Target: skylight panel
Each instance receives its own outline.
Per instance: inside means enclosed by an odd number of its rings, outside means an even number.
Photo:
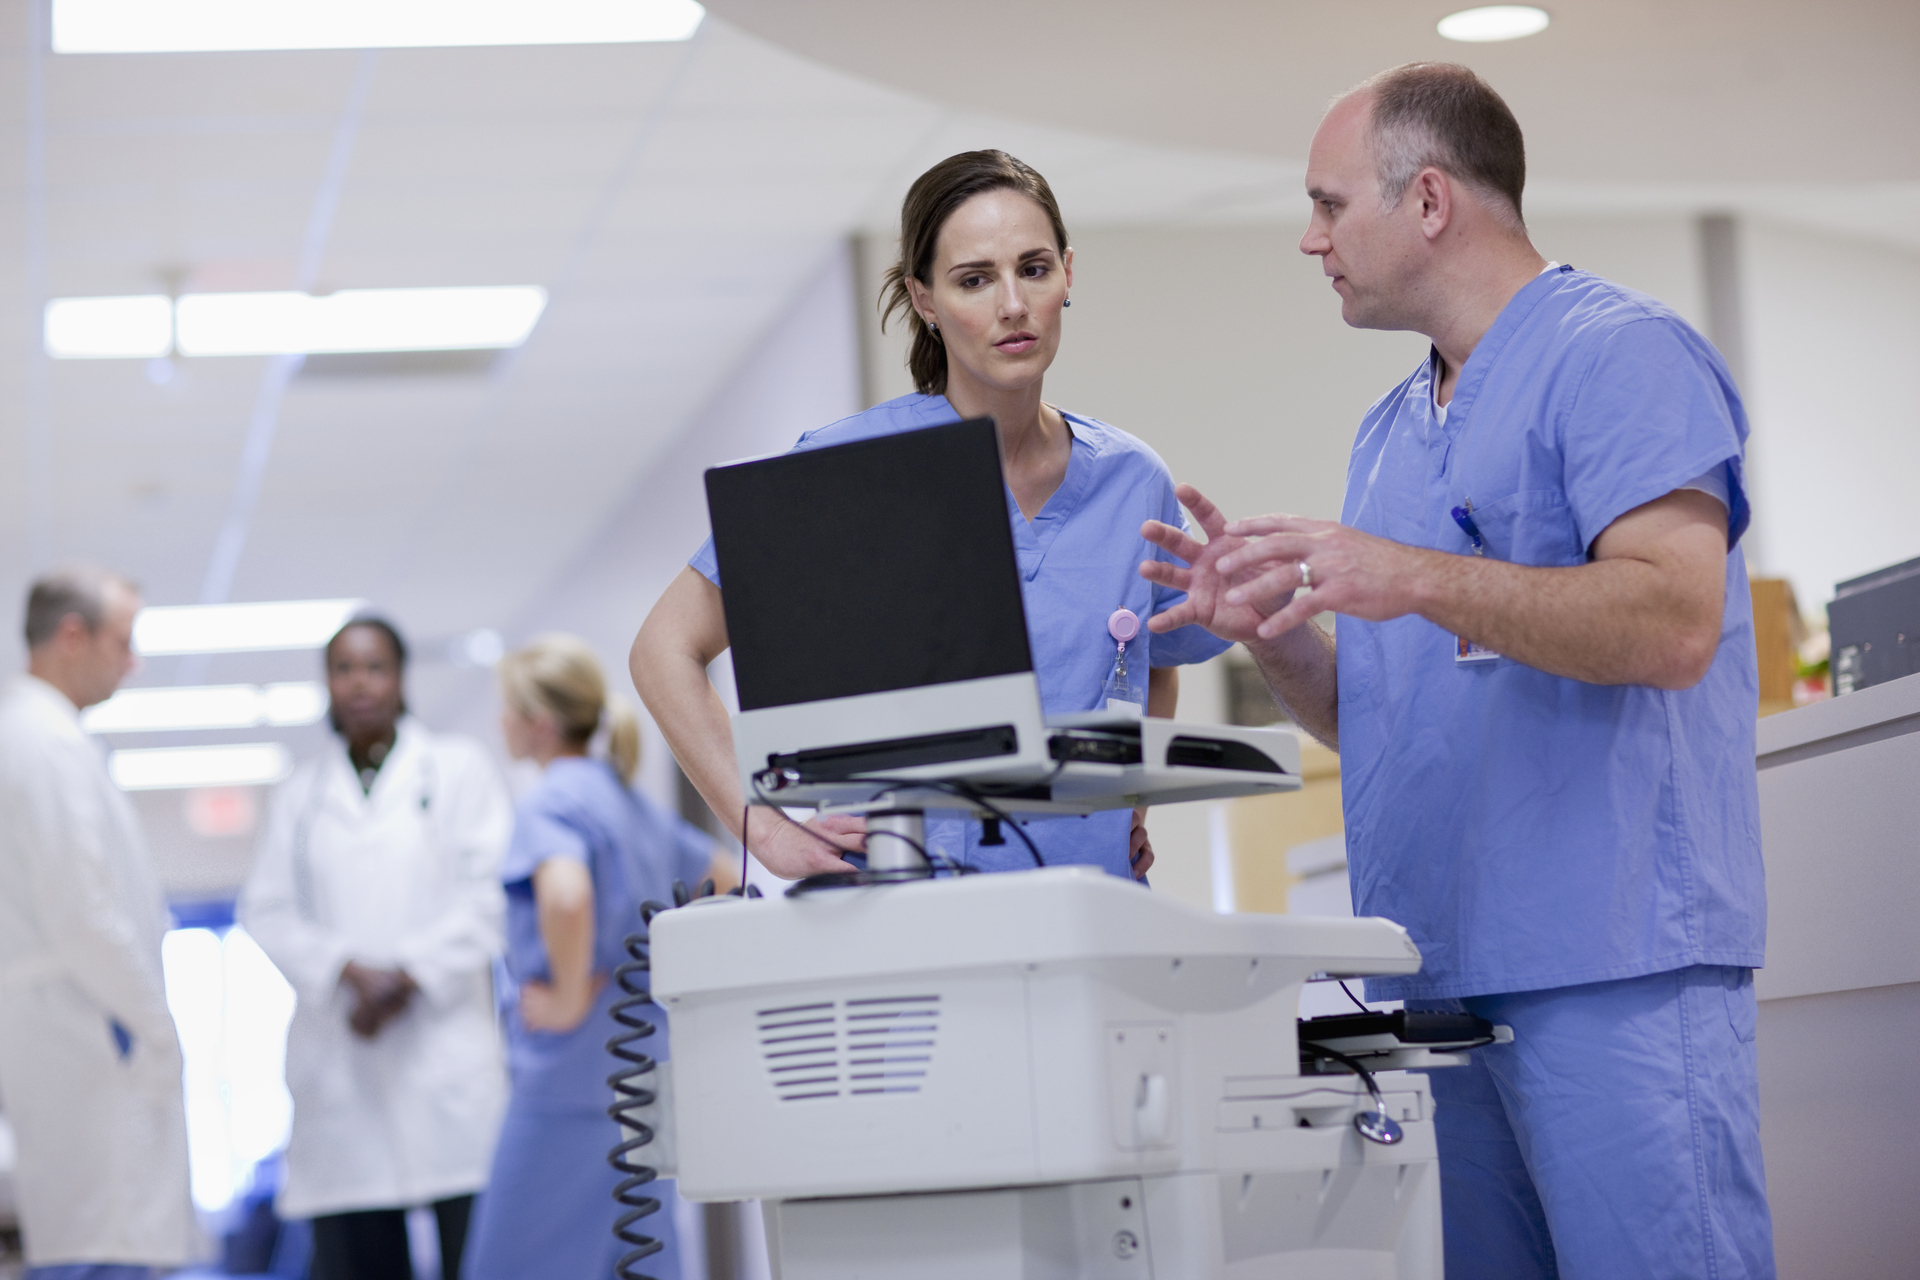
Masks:
[[[267,785],[283,780],[292,770],[292,753],[280,743],[246,744],[130,749],[115,751],[109,754],[108,766],[111,777],[124,791],[200,787]]]
[[[295,292],[276,292],[186,295],[177,304],[178,349],[185,356],[215,356],[488,349],[517,347],[528,337],[546,305],[546,291],[536,286],[477,287],[344,290],[318,297]]]
[[[357,598],[216,605],[147,607],[136,616],[133,632],[133,648],[143,656],[308,649],[321,648],[365,602]]]
[[[173,316],[170,300],[162,295],[59,298],[47,303],[44,314],[44,342],[48,354],[57,358],[150,358],[166,355],[171,348]]]
[[[147,53],[628,43],[687,40],[698,29],[706,10],[694,0],[396,0],[52,0],[52,45],[59,54]]]
[[[241,685],[131,688],[118,691],[106,701],[86,709],[81,715],[82,728],[89,733],[171,732],[262,727],[291,727],[315,723],[326,713],[327,693],[316,681],[278,683],[265,686]]]

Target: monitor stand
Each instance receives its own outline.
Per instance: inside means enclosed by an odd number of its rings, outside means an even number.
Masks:
[[[882,807],[866,814],[867,863],[870,870],[878,872],[911,872],[927,868],[925,818],[925,809],[914,807],[887,807],[897,796],[890,792],[883,800]]]

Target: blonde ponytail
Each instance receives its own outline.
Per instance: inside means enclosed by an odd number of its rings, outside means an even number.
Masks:
[[[605,724],[607,732],[607,753],[609,761],[623,781],[631,787],[639,765],[641,746],[639,719],[632,703],[625,699],[609,695],[605,702]]]
[[[496,668],[503,699],[523,716],[547,715],[569,742],[584,749],[605,722],[608,760],[625,783],[631,784],[639,763],[640,741],[638,718],[631,704],[608,695],[604,673],[590,646],[578,636],[549,632],[502,657]]]

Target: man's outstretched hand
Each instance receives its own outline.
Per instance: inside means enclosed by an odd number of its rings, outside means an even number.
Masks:
[[[1179,485],[1176,493],[1209,538],[1204,545],[1179,529],[1151,520],[1141,530],[1147,539],[1188,563],[1186,568],[1159,562],[1145,562],[1139,570],[1146,579],[1188,593],[1184,603],[1155,616],[1149,624],[1156,633],[1195,623],[1224,639],[1249,643],[1275,639],[1321,612],[1340,612],[1376,622],[1420,611],[1422,591],[1454,557],[1414,548],[1333,522],[1279,514],[1228,522],[1217,507],[1190,485]]]
[[[1186,563],[1184,567],[1161,561],[1145,561],[1138,571],[1148,580],[1187,594],[1181,604],[1152,616],[1148,625],[1153,632],[1165,633],[1187,625],[1199,625],[1223,639],[1248,643],[1260,639],[1262,624],[1286,607],[1299,580],[1253,591],[1240,600],[1228,600],[1229,591],[1256,583],[1266,566],[1262,564],[1235,573],[1222,570],[1222,559],[1250,545],[1250,538],[1230,533],[1226,518],[1213,503],[1191,485],[1180,484],[1175,493],[1208,538],[1204,543],[1178,528],[1154,520],[1144,523],[1141,534],[1148,540]]]

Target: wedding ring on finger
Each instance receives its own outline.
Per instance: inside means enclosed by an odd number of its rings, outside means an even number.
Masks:
[[[1301,590],[1312,591],[1313,585],[1311,569],[1307,562],[1303,561],[1298,564],[1301,581]]]

